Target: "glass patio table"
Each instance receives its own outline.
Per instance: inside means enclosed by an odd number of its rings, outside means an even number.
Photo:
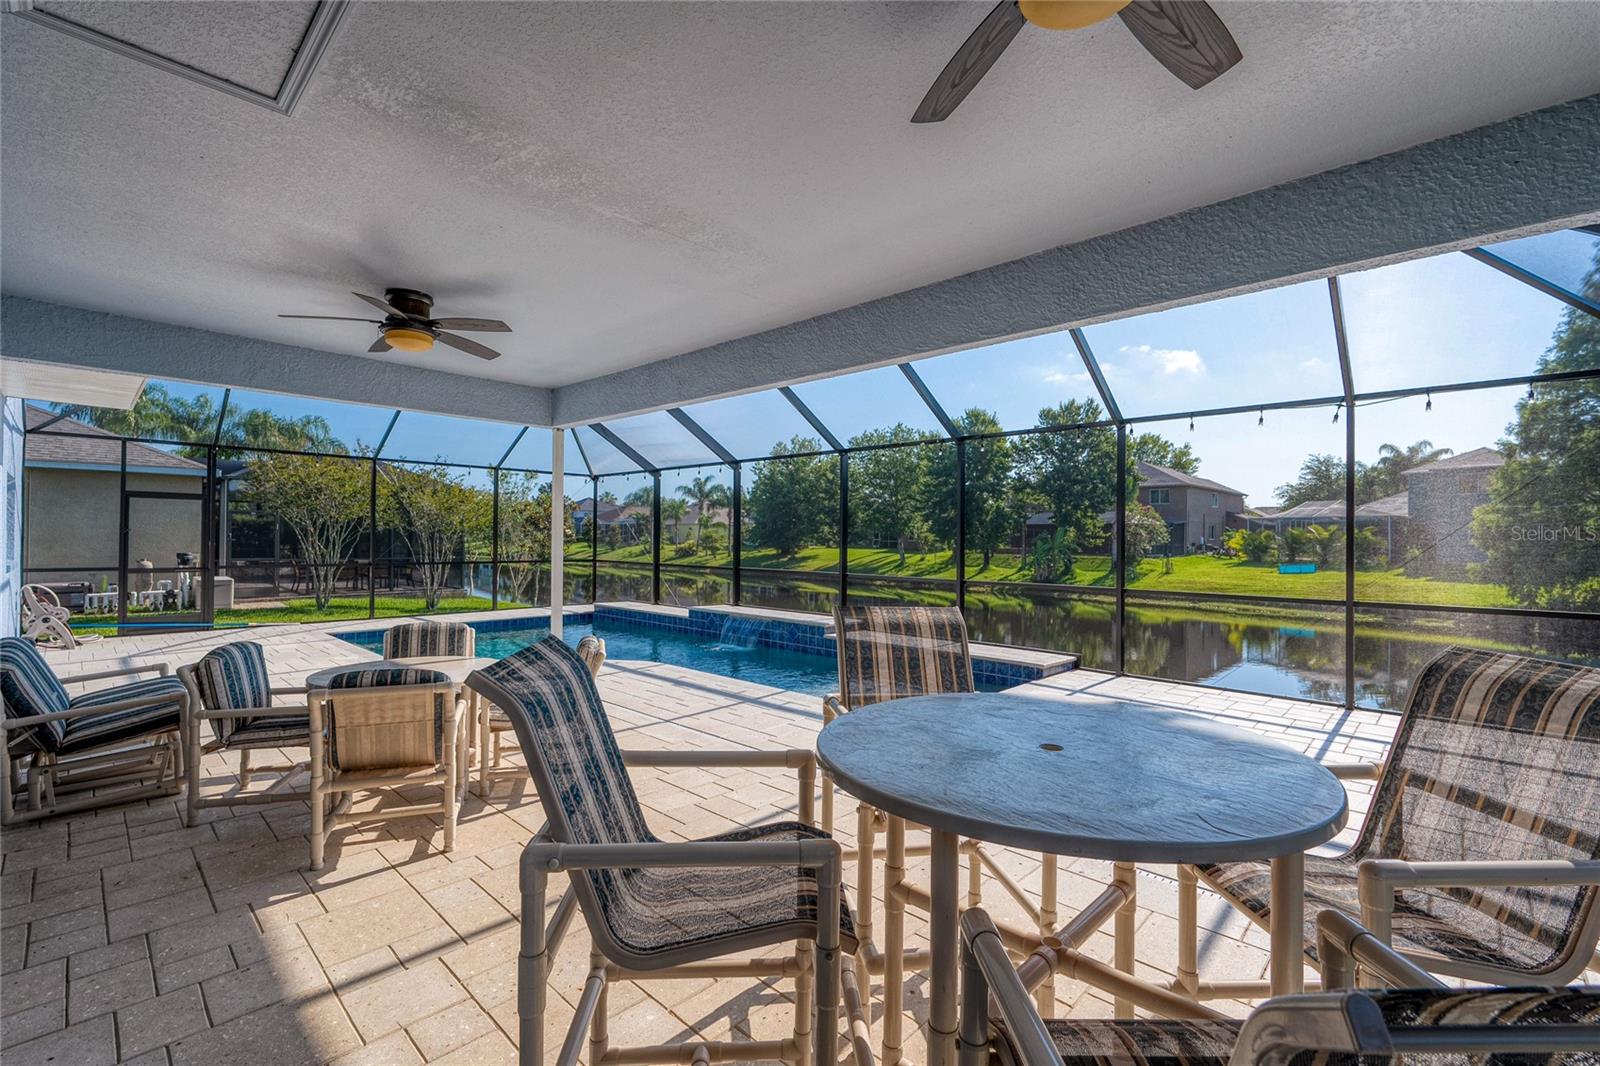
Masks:
[[[1187,713],[1129,701],[1093,697],[1037,698],[999,692],[902,698],[855,710],[826,725],[816,741],[819,761],[840,787],[891,816],[931,829],[929,1066],[948,1066],[954,1061],[957,1023],[959,841],[965,837],[1035,852],[1108,860],[1116,865],[1113,887],[1060,933],[1066,952],[1115,911],[1115,971],[1082,956],[1076,977],[1113,986],[1119,1016],[1132,1016],[1132,996],[1171,1003],[1174,993],[1124,977],[1134,971],[1135,862],[1180,864],[1263,858],[1272,861],[1271,984],[1274,995],[1304,990],[1303,853],[1337,835],[1349,815],[1344,788],[1332,773],[1311,758],[1264,738]]]

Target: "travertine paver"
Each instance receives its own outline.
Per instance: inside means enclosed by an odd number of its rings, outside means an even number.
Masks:
[[[489,1063],[514,1061],[518,856],[544,816],[526,780],[497,782],[488,803],[473,795],[464,805],[454,853],[442,855],[437,820],[421,819],[343,831],[334,838],[326,870],[309,873],[304,804],[209,809],[195,829],[182,825],[178,800],[140,803],[8,830],[0,840],[0,1033],[7,1065],[37,1062],[260,1063]],[[817,698],[652,663],[612,661],[599,682],[623,747],[686,749],[810,747],[821,722]],[[1081,690],[1147,699],[1266,733],[1331,761],[1381,756],[1395,720],[1376,714],[1079,671],[1029,687],[1036,694]],[[612,991],[613,1042],[782,1037],[791,1030],[789,984],[692,980],[618,986]],[[655,832],[669,839],[711,834],[736,824],[795,816],[794,778],[777,770],[635,771],[636,786]],[[1264,975],[1267,937],[1217,898],[1202,896],[1202,969],[1220,980]],[[63,676],[135,661],[188,662],[236,635],[207,633],[110,639],[49,656]],[[330,628],[370,628],[370,624],[257,629],[277,684],[297,684],[311,670],[373,657],[328,635]],[[1169,867],[1141,870],[1139,962],[1146,976],[1171,976],[1177,895]],[[550,1028],[557,1044],[588,965],[588,940],[580,925],[556,958]],[[1064,861],[1060,907],[1064,915],[1096,894],[1110,875],[1106,863]],[[1058,977],[1058,1010],[1105,1016],[1111,1005],[1100,992]],[[204,764],[207,791],[224,791],[235,782],[236,761],[213,755]],[[1038,889],[1037,858],[996,849],[1023,885]],[[911,977],[904,1006],[913,1023],[925,1015],[924,978]],[[847,843],[854,827],[854,802],[841,794],[837,822]],[[996,915],[1021,921],[1002,891],[985,896]],[[1110,937],[1097,933],[1086,949],[1109,960]],[[925,923],[912,911],[908,939],[920,943]],[[1363,810],[1367,794],[1357,789],[1352,808]],[[908,1053],[920,1060],[921,1042],[912,1037]]]

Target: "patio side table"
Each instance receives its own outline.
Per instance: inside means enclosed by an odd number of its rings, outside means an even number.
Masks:
[[[1336,836],[1349,815],[1343,786],[1326,768],[1297,751],[1191,713],[1100,697],[1036,698],[998,692],[908,698],[876,704],[841,717],[823,728],[816,745],[820,762],[846,791],[901,820],[928,826],[932,832],[930,903],[931,981],[928,1066],[950,1066],[956,1055],[959,839],[968,837],[1030,851],[1108,860],[1116,864],[1113,886],[1063,930],[1053,950],[1070,952],[1093,929],[1115,913],[1115,971],[1081,957],[1079,977],[1113,986],[1119,1016],[1132,1016],[1134,994],[1167,1003],[1181,1002],[1175,994],[1134,980],[1135,864],[1251,858],[1272,860],[1273,885],[1271,977],[1274,995],[1303,990],[1303,852]],[[888,1019],[901,1017],[900,989],[886,980],[885,1064],[898,1059],[898,1035],[891,1049]],[[885,899],[901,891],[892,855],[885,879]]]

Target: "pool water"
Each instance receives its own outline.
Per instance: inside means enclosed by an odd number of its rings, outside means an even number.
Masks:
[[[568,621],[564,626],[563,639],[572,646],[591,631],[606,642],[608,660],[643,660],[679,666],[738,679],[760,685],[820,696],[837,690],[837,667],[833,658],[761,646],[741,646],[711,641],[683,633],[600,627]],[[477,655],[502,659],[550,635],[547,626],[541,625],[515,629],[497,629],[477,634]],[[371,651],[382,652],[382,635],[361,633],[342,637]]]

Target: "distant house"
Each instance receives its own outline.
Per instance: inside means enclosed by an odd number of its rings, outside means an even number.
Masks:
[[[1487,557],[1471,540],[1471,524],[1474,511],[1490,501],[1490,482],[1494,471],[1505,464],[1505,457],[1495,449],[1482,447],[1407,470],[1402,474],[1407,484],[1411,544],[1423,551],[1407,568],[1421,574],[1440,575],[1461,574],[1469,564],[1482,563]]]
[[[1138,501],[1151,507],[1167,523],[1170,535],[1168,551],[1175,555],[1217,546],[1229,529],[1244,528],[1247,523],[1247,511],[1241,491],[1211,480],[1139,460],[1137,470],[1139,478]]]
[[[1169,526],[1169,543],[1157,547],[1156,554],[1179,555],[1217,545],[1228,530],[1245,527],[1251,513],[1245,508],[1243,492],[1220,483],[1142,461],[1136,461],[1139,480],[1137,501],[1151,507]],[[1030,514],[1025,521],[1025,546],[1031,546],[1036,537],[1054,530],[1053,513],[1046,511]],[[1109,535],[1115,520],[1114,511],[1106,511],[1099,516]]]
[[[1494,471],[1505,463],[1504,455],[1494,449],[1483,447],[1403,471],[1406,490],[1357,506],[1356,528],[1371,528],[1383,538],[1391,564],[1397,564],[1414,548],[1417,556],[1406,564],[1409,572],[1426,576],[1460,575],[1468,564],[1483,562],[1487,557],[1470,539],[1473,513],[1490,500],[1490,481]],[[1250,521],[1251,528],[1267,528],[1281,535],[1286,529],[1314,525],[1344,525],[1344,500],[1305,501],[1269,515],[1259,508],[1260,517]]]
[[[26,406],[25,471],[25,530],[29,579],[49,583],[117,581],[122,526],[123,448],[121,438],[79,420],[57,418],[49,409],[30,404]],[[200,554],[202,535],[201,511],[197,502],[136,498],[137,506],[129,510],[129,561],[147,558],[158,568],[172,568],[178,564],[178,553]],[[175,492],[198,496],[203,492],[206,464],[143,443],[126,443],[126,489],[130,492]]]

